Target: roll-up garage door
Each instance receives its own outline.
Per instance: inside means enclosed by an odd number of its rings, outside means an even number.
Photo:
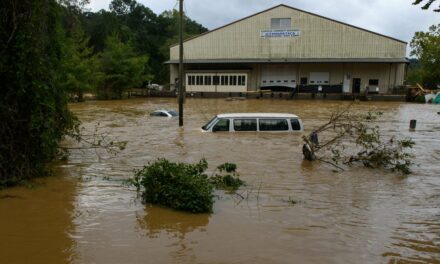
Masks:
[[[296,88],[297,83],[296,78],[296,65],[284,65],[263,65],[261,75],[261,82],[260,84],[261,88],[282,87],[292,88]]]

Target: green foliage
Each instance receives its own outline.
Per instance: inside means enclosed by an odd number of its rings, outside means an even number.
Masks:
[[[383,168],[407,174],[411,173],[412,157],[406,150],[412,148],[415,143],[410,139],[398,139],[394,136],[386,137],[382,135],[379,127],[375,123],[383,113],[377,112],[357,113],[352,110],[352,104],[349,107],[343,110],[332,114],[330,121],[314,131],[323,135],[326,140],[318,144],[314,144],[306,137],[303,138],[310,152],[317,156],[318,152],[323,151],[325,154],[316,159],[333,165],[339,169],[344,170],[341,166],[359,163],[371,168]],[[304,153],[306,159],[308,153]]]
[[[426,103],[426,99],[425,96],[421,95],[420,95],[416,97],[414,101],[418,103]]]
[[[438,25],[434,25],[430,27],[428,32],[416,32],[410,44],[411,48],[412,48],[411,55],[416,56],[419,60],[421,67],[417,72],[418,78],[422,81],[425,86],[430,87],[434,87],[438,84],[440,84],[440,24]]]
[[[10,0],[1,2],[0,37],[0,78],[2,82],[0,104],[0,186],[7,186],[22,182],[36,176],[41,176],[47,173],[46,164],[58,155],[58,142],[66,134],[77,128],[77,121],[67,109],[67,98],[66,93],[59,85],[61,62],[61,58],[64,35],[60,22],[61,7],[56,0],[36,0],[32,1]]]
[[[225,163],[221,165],[216,168],[221,172],[225,172],[224,171],[228,173],[235,173],[237,168],[237,165],[233,163]]]
[[[407,79],[408,83],[413,85],[418,84],[416,83],[423,84],[424,82],[424,71],[421,67],[417,68],[414,68],[410,66],[408,69],[408,74]]]
[[[239,180],[239,175],[240,174],[236,173],[237,165],[233,163],[225,163],[217,167],[217,170],[221,173],[219,174],[215,174],[210,178],[210,182],[218,189],[222,189],[230,191],[235,191],[245,183],[240,179]]]
[[[63,69],[60,84],[63,89],[70,93],[71,97],[75,97],[79,101],[83,101],[83,96],[84,92],[94,92],[97,86],[99,85],[103,78],[103,74],[100,70],[100,62],[95,54],[93,56],[92,48],[88,46],[89,40],[80,29],[76,29],[71,36],[66,38],[63,46],[62,61],[62,67]]]
[[[422,3],[423,1],[424,2],[423,4],[421,8],[425,10],[429,9],[430,7],[436,0],[426,0],[425,3],[424,0],[415,0],[415,2],[413,2],[413,5],[418,5]],[[436,12],[440,12],[440,6],[439,4],[439,8],[434,10]]]
[[[237,164],[229,163],[222,164],[216,168],[220,173],[210,177],[205,174],[205,170],[209,167],[207,162],[204,158],[195,164],[175,163],[169,161],[165,159],[159,159],[140,170],[135,172],[134,178],[129,180],[129,184],[134,185],[138,191],[142,190],[142,197],[145,202],[157,204],[179,210],[188,211],[194,213],[212,212],[214,193],[213,195],[214,188],[232,191],[236,190],[245,183],[237,177],[240,177],[236,172]]]
[[[138,56],[134,51],[130,44],[122,43],[116,35],[112,35],[107,38],[106,43],[106,47],[101,55],[102,71],[104,75],[103,80],[103,85],[98,91],[101,98],[109,99],[118,98],[122,98],[123,92],[130,88],[141,87],[142,83],[152,77],[146,74],[146,68],[148,60],[148,56]]]
[[[213,186],[204,172],[208,166],[207,161],[203,159],[197,164],[174,163],[164,159],[160,159],[155,162],[145,167],[141,170],[136,172],[133,182],[138,189],[143,188],[142,197],[145,202],[162,205],[174,209],[188,211],[194,213],[212,212],[213,203]]]
[[[148,64],[148,72],[151,76],[154,82],[165,83],[169,81],[168,70],[168,66],[162,63],[169,59],[169,46],[173,44],[177,43],[178,31],[178,16],[176,11],[166,11],[158,16],[147,7],[133,0],[113,0],[110,5],[110,12],[103,10],[95,13],[89,12],[82,13],[82,21],[84,30],[89,37],[91,45],[95,47],[95,53],[102,52],[105,47],[105,42],[108,37],[116,34],[122,42],[131,46],[136,54],[149,56]],[[184,37],[194,36],[207,31],[203,26],[185,16],[184,23]]]
[[[347,127],[355,138],[355,145],[358,152],[345,158],[344,164],[351,164],[355,162],[361,162],[364,166],[374,168],[386,168],[395,171],[399,171],[405,174],[411,173],[410,167],[412,164],[412,156],[404,151],[405,149],[412,148],[415,143],[410,139],[404,139],[400,140],[393,136],[387,140],[381,135],[379,126],[374,126],[370,121],[375,120],[382,114],[370,112],[353,123],[351,128]],[[370,117],[374,115],[374,119]]]

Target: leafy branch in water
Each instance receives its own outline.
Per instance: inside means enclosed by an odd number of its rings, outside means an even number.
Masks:
[[[398,139],[394,136],[387,137],[382,135],[376,121],[382,116],[382,112],[376,112],[358,113],[353,110],[353,104],[346,108],[333,113],[328,122],[315,130],[308,136],[303,136],[304,143],[303,148],[303,154],[305,159],[311,161],[318,160],[332,165],[341,170],[344,170],[344,166],[360,163],[367,167],[374,168],[383,168],[401,172],[405,174],[411,173],[412,155],[404,151],[413,147],[415,143],[410,139]],[[318,137],[324,138],[324,142],[319,142]]]
[[[74,140],[80,144],[79,146],[60,146],[60,152],[65,154],[59,156],[66,158],[70,150],[95,150],[96,155],[99,156],[97,150],[101,149],[106,151],[107,153],[115,155],[122,151],[126,148],[128,141],[118,141],[111,138],[109,132],[102,132],[99,123],[94,127],[93,131],[88,131],[83,127],[81,130],[79,127],[79,123],[75,128],[75,129],[69,132],[68,137]]]

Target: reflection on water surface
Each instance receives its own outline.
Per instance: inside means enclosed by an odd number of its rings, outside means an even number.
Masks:
[[[336,101],[304,101],[268,100],[226,101],[222,99],[187,99],[185,106],[185,126],[178,129],[178,119],[150,117],[149,113],[156,109],[177,109],[175,99],[156,99],[77,103],[71,107],[89,131],[99,123],[100,130],[121,141],[128,141],[127,148],[116,157],[100,151],[74,151],[60,173],[61,182],[79,179],[78,184],[66,188],[65,199],[55,199],[49,192],[58,185],[50,181],[38,189],[47,200],[35,203],[18,199],[0,199],[0,212],[15,220],[1,220],[0,235],[7,234],[13,243],[2,242],[0,257],[18,255],[16,245],[22,242],[27,255],[38,249],[42,259],[49,254],[73,263],[438,263],[440,259],[440,169],[439,163],[440,139],[438,108],[432,105],[369,102],[360,104],[359,110],[377,109],[386,113],[379,126],[387,133],[396,133],[402,137],[412,137],[417,144],[414,150],[417,165],[412,176],[405,177],[378,170],[355,168],[336,174],[326,164],[312,164],[302,160],[300,136],[291,134],[223,133],[200,133],[200,127],[218,113],[235,112],[293,112],[302,118],[307,132],[326,121],[332,111],[349,103]],[[133,171],[162,156],[175,161],[196,162],[203,157],[208,160],[211,170],[224,162],[236,162],[241,176],[249,185],[240,191],[247,199],[241,200],[236,197],[219,193],[212,215],[192,215],[140,203],[132,189],[122,185],[121,181],[133,175]],[[32,195],[34,190],[9,190],[0,192],[0,197]],[[38,242],[53,250],[43,251],[28,242],[43,234],[54,238]],[[417,132],[409,132],[409,119],[418,119]],[[38,218],[47,219],[55,227],[41,228],[46,224]],[[25,257],[17,257],[15,263],[27,263]],[[30,221],[36,228],[23,228]],[[37,215],[32,208],[39,208]]]

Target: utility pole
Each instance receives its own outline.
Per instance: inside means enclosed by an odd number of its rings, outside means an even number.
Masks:
[[[179,104],[179,127],[183,126],[183,109],[184,97],[185,93],[183,83],[184,78],[183,73],[183,1],[185,0],[179,0],[179,80],[178,78],[179,86],[179,96],[178,100]]]

